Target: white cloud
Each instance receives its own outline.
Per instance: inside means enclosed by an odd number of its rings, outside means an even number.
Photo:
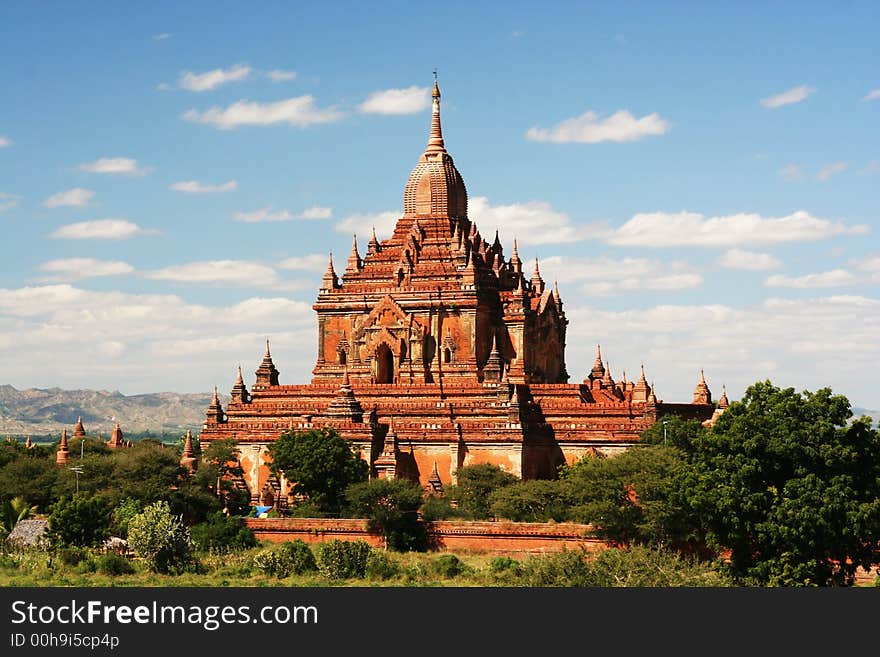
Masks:
[[[780,169],[779,174],[783,179],[789,182],[797,182],[803,180],[803,173],[800,167],[794,164],[790,164]]]
[[[101,219],[70,224],[60,227],[49,235],[54,238],[73,239],[100,239],[117,240],[126,239],[140,235],[156,234],[156,231],[146,230],[131,221],[120,219]]]
[[[147,173],[151,170],[147,167],[140,167],[135,159],[118,157],[112,158],[100,158],[93,162],[80,164],[78,168],[83,171],[94,173],[110,174],[143,175]]]
[[[82,207],[88,204],[95,194],[92,190],[77,187],[57,193],[48,198],[43,202],[43,206],[48,208],[65,207]]]
[[[679,213],[654,212],[637,214],[607,237],[608,243],[624,246],[648,246],[652,247],[693,246],[718,247],[822,240],[838,235],[862,235],[870,232],[866,225],[850,225],[814,217],[805,211],[800,211],[778,218],[766,218],[754,213],[745,213],[707,218],[703,214],[684,211]]]
[[[600,119],[596,112],[588,111],[578,117],[567,119],[548,129],[533,127],[527,131],[526,138],[535,141],[561,143],[598,143],[606,141],[621,142],[636,141],[646,136],[666,134],[672,125],[655,113],[636,118],[628,110],[620,110],[605,119]]]
[[[221,184],[212,185],[202,183],[191,179],[190,181],[182,181],[173,183],[168,187],[172,190],[187,193],[198,194],[219,193],[236,190],[237,186],[237,181],[231,180]]]
[[[328,254],[310,254],[303,256],[296,256],[288,258],[279,263],[279,267],[283,269],[322,273],[326,270],[328,262]]]
[[[540,270],[545,281],[559,281],[564,302],[566,295],[565,284],[581,283],[579,296],[610,296],[645,290],[652,291],[668,291],[699,288],[703,282],[702,275],[684,262],[676,261],[668,262],[639,258],[582,257],[552,256],[540,259]],[[529,276],[532,271],[532,257],[520,247],[520,255],[524,262],[524,272]]]
[[[770,254],[756,252],[735,248],[727,251],[718,259],[718,264],[723,267],[731,269],[736,269],[752,271],[760,271],[778,268],[782,266],[781,262]]]
[[[162,33],[154,35],[152,39],[159,41],[166,40],[172,37],[174,35],[170,33],[165,32],[167,33]]]
[[[0,192],[0,212],[3,212],[12,209],[18,205],[20,198],[16,195]]]
[[[862,258],[853,260],[852,263],[859,271],[864,272],[870,275],[870,281],[874,283],[880,283],[880,254],[876,253],[875,254],[866,256]]]
[[[333,228],[338,232],[366,236],[371,235],[371,231],[375,228],[379,241],[391,235],[398,219],[403,215],[400,211],[386,211],[375,213],[354,214],[346,217]]]
[[[533,201],[492,206],[486,197],[479,196],[468,200],[468,216],[477,223],[486,238],[494,234],[495,228],[503,230],[505,239],[516,238],[519,245],[561,243],[579,240],[586,237],[590,227],[576,226],[568,215],[553,209],[547,201]]]
[[[209,392],[214,384],[232,387],[237,364],[242,363],[249,384],[264,352],[266,336],[271,338],[272,353],[286,383],[306,382],[314,360],[314,337],[317,327],[310,304],[278,296],[247,297],[229,302],[225,298],[213,306],[190,303],[175,295],[128,294],[116,291],[89,291],[69,285],[46,285],[14,289],[0,289],[0,357],[4,370],[4,380],[21,387],[56,385],[68,388],[96,388],[119,389],[128,394],[168,390]]]
[[[306,220],[320,220],[332,218],[332,209],[328,207],[313,206],[300,213],[299,218]]]
[[[203,283],[230,283],[258,287],[263,283],[274,283],[277,277],[274,268],[259,263],[239,260],[216,260],[195,262],[179,265],[174,265],[150,272],[146,274],[147,279]]]
[[[880,357],[880,343],[875,339],[880,321],[880,300],[846,295],[793,300],[769,299],[755,305],[737,308],[721,304],[693,305],[659,305],[647,308],[613,311],[581,304],[561,289],[569,322],[566,359],[573,383],[583,379],[594,359],[596,342],[601,342],[603,355],[611,362],[616,379],[625,368],[630,381],[638,375],[640,362],[645,363],[648,380],[656,379],[658,397],[666,401],[689,401],[702,366],[714,397],[718,397],[725,382],[731,400],[740,397],[746,386],[769,377],[776,385],[814,390],[827,386],[862,405],[880,404],[873,382],[876,377],[873,366]]]
[[[798,277],[791,277],[783,275],[774,275],[767,278],[763,284],[767,287],[781,287],[805,289],[814,288],[825,288],[849,285],[856,281],[855,277],[847,271],[842,269],[837,269],[824,272],[809,274]]]
[[[341,118],[343,114],[333,108],[322,109],[314,106],[314,97],[307,95],[269,103],[263,103],[241,100],[225,108],[215,106],[201,112],[192,109],[184,113],[181,118],[189,121],[211,125],[219,129],[227,130],[245,126],[262,126],[278,124],[285,124],[301,128],[316,124],[332,122]]]
[[[848,168],[848,164],[845,162],[836,162],[823,166],[817,174],[817,179],[821,181],[826,181],[835,175],[843,172]]]
[[[802,85],[772,96],[760,100],[760,104],[766,108],[773,109],[787,105],[801,102],[816,91],[816,89],[806,85]]]
[[[250,212],[235,212],[232,217],[237,221],[241,221],[247,223],[292,221],[297,219],[306,220],[318,220],[327,219],[332,216],[332,209],[327,207],[313,206],[296,215],[287,209],[273,210],[267,207]]]
[[[865,101],[869,101],[876,100],[880,99],[880,89],[873,89],[861,100]]]
[[[103,261],[90,258],[68,258],[52,260],[39,265],[40,270],[53,274],[55,280],[76,280],[85,278],[128,274],[135,270],[130,264],[120,261]]]
[[[230,82],[245,80],[249,76],[252,71],[251,67],[238,64],[228,69],[219,68],[199,74],[188,72],[181,73],[178,83],[179,87],[190,91],[199,92],[212,90]]]
[[[173,89],[173,87],[167,83],[162,82],[164,83],[159,83],[156,87],[158,91],[169,91]]]
[[[263,208],[250,212],[234,212],[233,217],[236,221],[240,221],[248,223],[269,222],[275,222],[290,221],[296,218],[294,214],[285,209],[274,211],[269,208]]]
[[[358,108],[360,112],[390,115],[413,114],[427,109],[431,104],[430,87],[411,86],[406,88],[382,90],[371,93],[364,102],[360,104]]]
[[[294,71],[278,69],[267,71],[266,77],[275,82],[288,81],[295,79],[298,74]]]
[[[5,148],[11,146],[13,142],[8,138],[4,136],[0,136],[0,148]]]

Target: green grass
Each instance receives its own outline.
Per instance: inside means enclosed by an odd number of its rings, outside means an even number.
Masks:
[[[586,557],[578,551],[505,559],[486,554],[464,553],[398,553],[375,550],[368,564],[368,576],[362,579],[332,580],[316,572],[279,578],[262,572],[254,565],[254,556],[277,545],[265,543],[256,548],[224,554],[200,553],[198,570],[175,575],[163,575],[150,572],[141,561],[132,558],[135,574],[111,576],[96,570],[100,551],[93,551],[74,566],[45,551],[33,551],[0,555],[0,587],[253,587],[439,587],[568,586],[578,582],[586,586],[627,585],[627,575],[646,563],[652,568],[658,559],[669,559],[673,557],[647,551],[619,554],[613,551],[608,554],[609,559]],[[691,564],[672,559],[667,566],[674,577],[659,586],[729,586],[708,564]],[[591,583],[605,581],[595,579],[600,567],[608,574],[608,568],[621,570],[620,576],[612,572],[613,584]]]

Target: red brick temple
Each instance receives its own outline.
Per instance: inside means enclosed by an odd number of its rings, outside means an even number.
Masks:
[[[515,240],[508,258],[496,233],[489,243],[469,218],[466,186],[443,142],[440,117],[440,92],[435,82],[430,138],[405,186],[403,214],[389,239],[379,242],[374,232],[361,256],[356,236],[340,278],[331,257],[313,308],[317,314],[317,356],[311,384],[281,385],[268,343],[251,390],[246,387],[240,369],[227,408],[223,409],[216,391],[200,436],[202,445],[227,437],[238,441],[246,483],[254,500],[276,500],[287,485],[271,476],[266,464],[268,446],[287,430],[332,427],[349,440],[371,466],[372,477],[405,477],[431,487],[455,481],[458,467],[490,462],[526,479],[553,477],[560,465],[594,453],[614,454],[638,442],[641,433],[668,412],[709,421],[716,409],[702,374],[691,404],[667,404],[657,399],[643,369],[637,381],[615,381],[600,352],[585,379],[571,384],[565,358],[567,320],[559,290],[544,283],[536,260],[530,279],[526,277]]]

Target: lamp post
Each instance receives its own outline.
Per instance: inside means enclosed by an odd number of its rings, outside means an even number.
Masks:
[[[666,426],[668,421],[667,420],[663,420],[662,422],[663,426],[663,441],[665,447],[667,444],[667,431]]]

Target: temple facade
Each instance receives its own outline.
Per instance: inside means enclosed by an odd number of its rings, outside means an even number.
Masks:
[[[525,479],[554,477],[559,466],[593,453],[612,454],[638,442],[641,433],[668,412],[709,421],[716,409],[702,373],[691,404],[663,404],[647,381],[643,367],[637,381],[615,380],[600,351],[583,381],[571,382],[565,358],[567,320],[559,290],[544,283],[537,260],[529,278],[514,242],[508,258],[496,233],[490,243],[468,217],[468,190],[444,144],[440,116],[440,92],[435,81],[429,141],[404,187],[404,210],[390,238],[379,242],[374,231],[362,255],[356,236],[340,276],[331,256],[313,307],[317,315],[317,356],[310,384],[282,385],[268,343],[252,388],[248,391],[240,369],[225,410],[216,391],[199,438],[203,445],[226,437],[238,441],[246,483],[254,501],[286,498],[287,484],[269,475],[267,447],[285,431],[333,427],[356,448],[371,467],[372,477],[406,477],[429,488],[455,481],[457,468],[476,463],[493,463]]]

